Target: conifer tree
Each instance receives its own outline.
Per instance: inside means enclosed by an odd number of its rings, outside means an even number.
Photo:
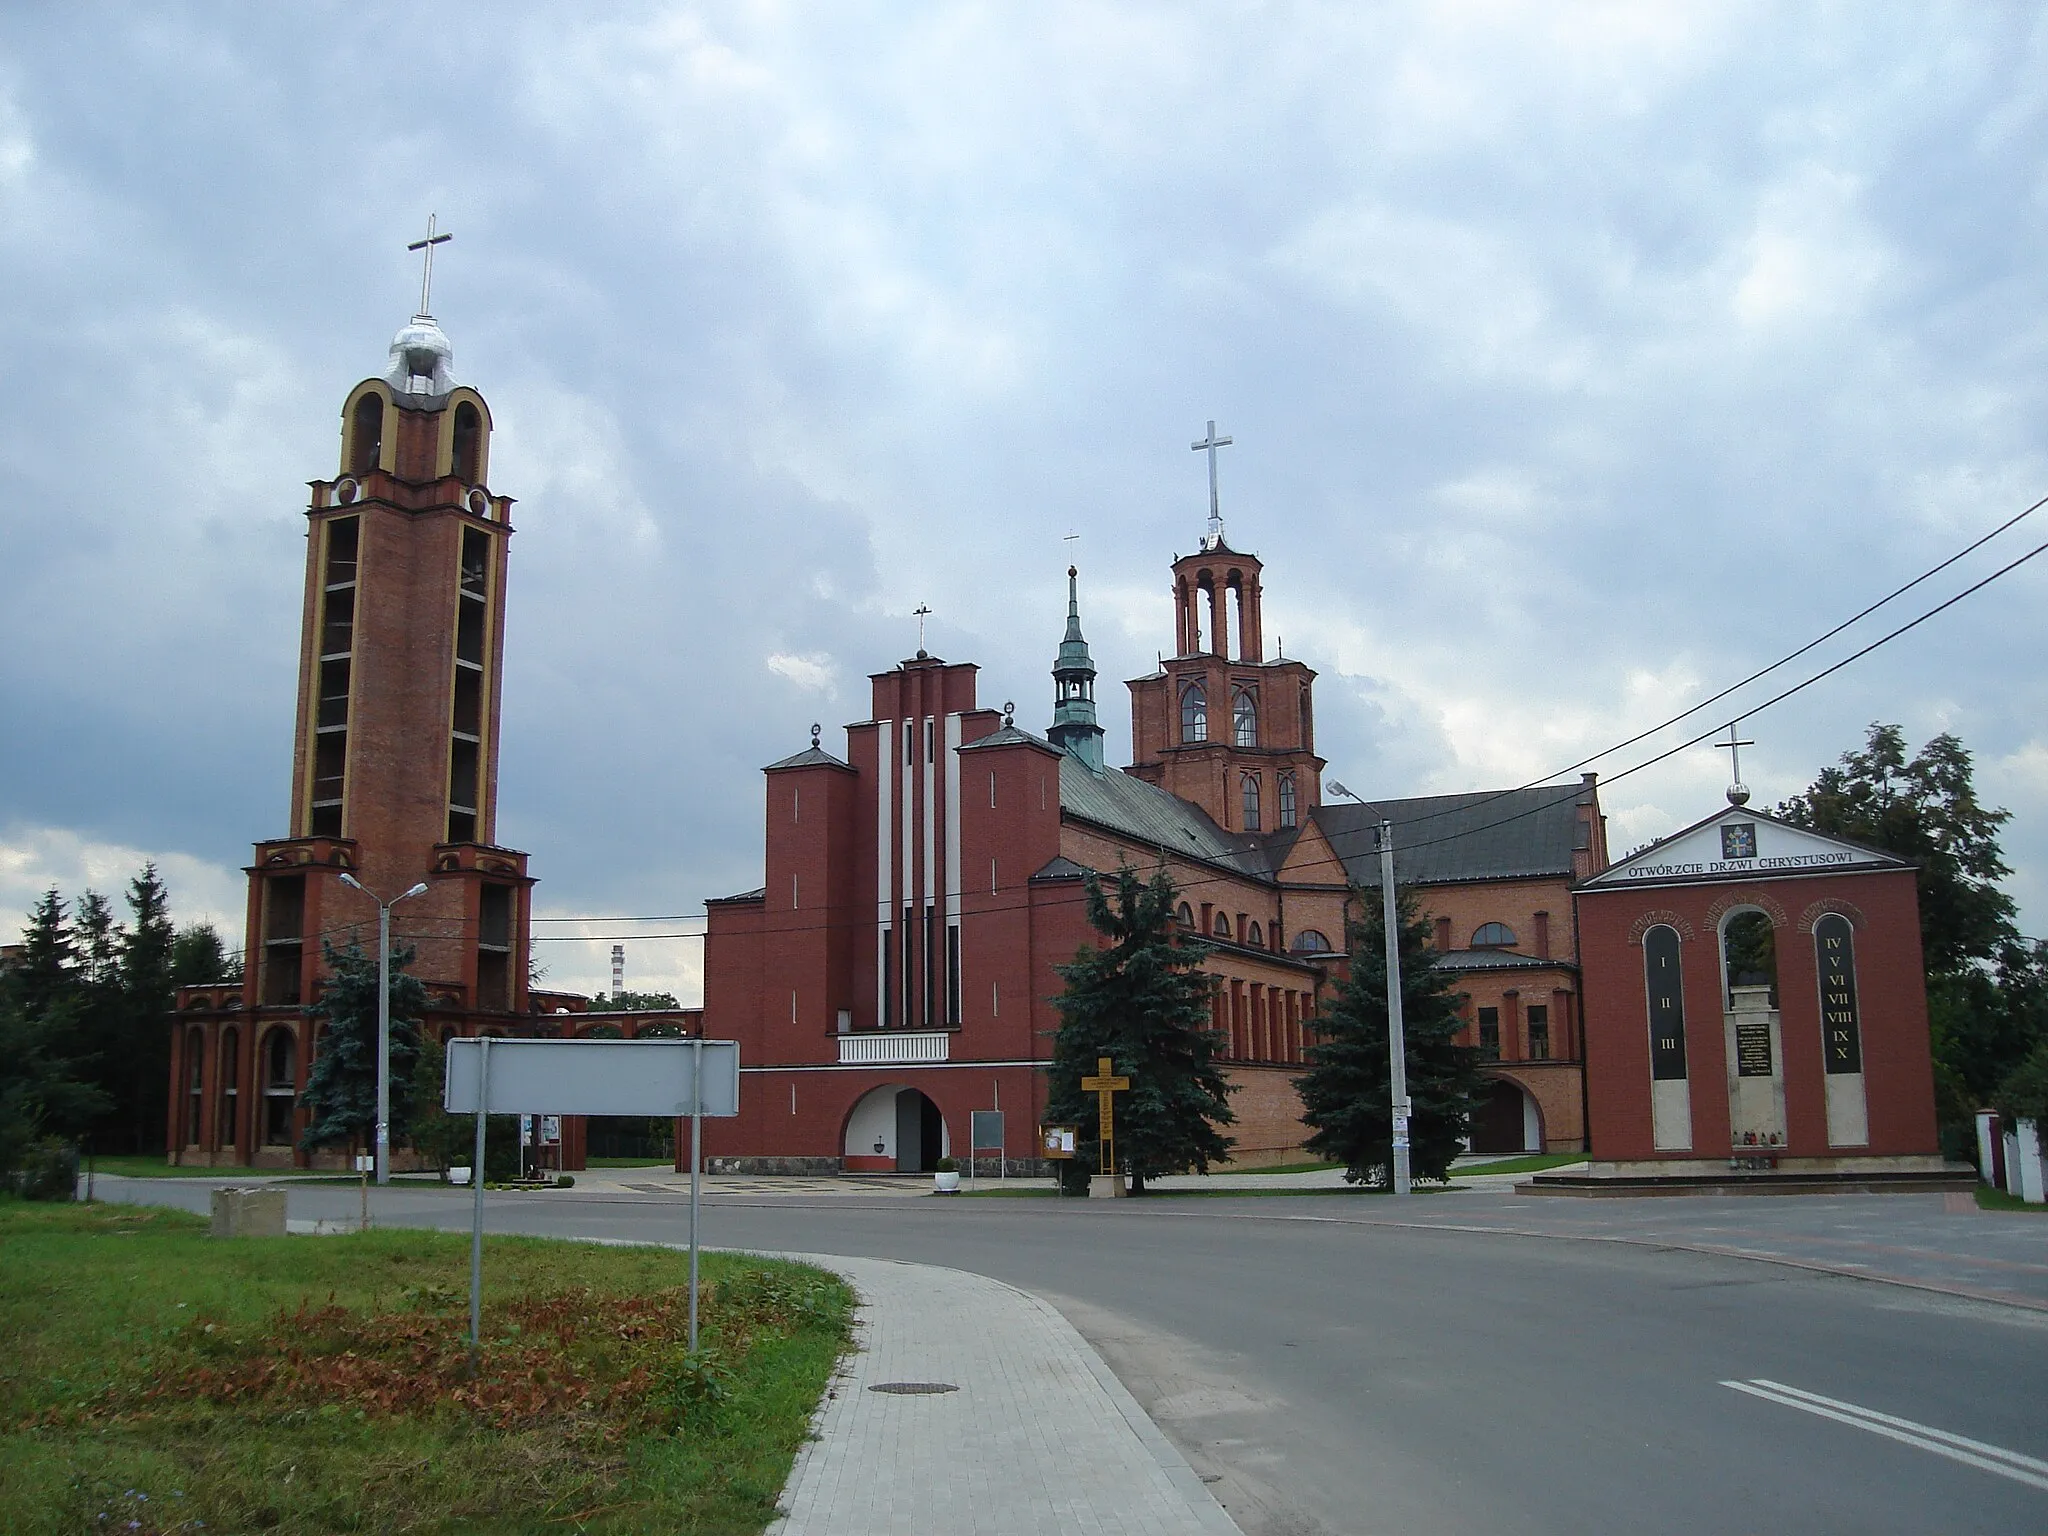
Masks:
[[[74,996],[80,977],[76,944],[65,901],[53,885],[30,912],[29,925],[23,930],[20,956],[4,973],[7,992],[29,1018],[38,1018]]]
[[[1313,1153],[1345,1165],[1347,1180],[1389,1187],[1392,1174],[1392,1126],[1385,959],[1380,894],[1376,889],[1358,892],[1366,913],[1347,933],[1350,974],[1316,1022],[1316,1040],[1304,1053],[1310,1069],[1296,1082],[1305,1121],[1315,1129],[1306,1144]],[[1410,1117],[1411,1171],[1417,1178],[1443,1179],[1466,1138],[1480,1083],[1477,1050],[1456,1045],[1461,998],[1427,946],[1429,923],[1418,914],[1411,893],[1398,895],[1397,924]]]
[[[1117,870],[1113,899],[1092,872],[1085,881],[1088,916],[1108,947],[1083,946],[1072,963],[1057,967],[1067,986],[1053,1001],[1063,1020],[1054,1035],[1047,1120],[1078,1124],[1082,1131],[1074,1167],[1092,1172],[1099,1166],[1097,1098],[1079,1089],[1080,1078],[1094,1075],[1098,1057],[1111,1057],[1117,1074],[1129,1077],[1132,1087],[1116,1095],[1113,1129],[1116,1159],[1132,1175],[1132,1193],[1142,1194],[1146,1177],[1207,1167],[1226,1156],[1232,1141],[1217,1128],[1233,1123],[1228,1084],[1216,1059],[1221,1037],[1211,1026],[1212,979],[1197,968],[1210,946],[1181,931],[1174,919],[1178,895],[1163,867],[1146,883],[1128,866]]]
[[[311,1117],[300,1143],[306,1150],[345,1143],[369,1151],[375,1123],[378,1010],[378,962],[354,939],[343,950],[322,942],[329,975],[319,1001],[306,1011],[325,1020],[309,1072],[304,1097]],[[390,1115],[393,1146],[405,1138],[411,1122],[415,1060],[420,1050],[419,1022],[427,1001],[424,985],[406,970],[415,957],[414,949],[393,949],[390,966]]]

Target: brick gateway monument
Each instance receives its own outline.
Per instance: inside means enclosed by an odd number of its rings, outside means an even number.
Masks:
[[[1532,1191],[1587,1192],[1742,1183],[1750,1187],[1920,1187],[1952,1177],[1938,1150],[1915,877],[1912,865],[1883,852],[1808,831],[1747,808],[1739,785],[1728,808],[1607,868],[1581,885],[1576,895],[1583,971],[1591,1167],[1584,1175],[1542,1177]]]

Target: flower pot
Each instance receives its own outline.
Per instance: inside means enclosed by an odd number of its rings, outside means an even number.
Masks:
[[[938,1172],[933,1174],[935,1192],[942,1194],[958,1193],[961,1176],[958,1170]]]

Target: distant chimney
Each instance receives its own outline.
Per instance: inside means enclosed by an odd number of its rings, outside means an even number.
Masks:
[[[611,967],[611,995],[614,1002],[622,1001],[624,994],[625,951],[623,945],[615,943],[612,948]]]

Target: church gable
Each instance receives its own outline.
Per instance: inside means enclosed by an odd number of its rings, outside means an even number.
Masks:
[[[1348,877],[1343,863],[1317,823],[1312,819],[1289,848],[1278,869],[1278,877],[1284,884],[1348,884]]]
[[[1628,857],[1583,884],[1586,890],[1670,884],[1689,884],[1713,880],[1908,869],[1907,861],[1858,844],[1812,832],[1744,807],[1732,807]]]

